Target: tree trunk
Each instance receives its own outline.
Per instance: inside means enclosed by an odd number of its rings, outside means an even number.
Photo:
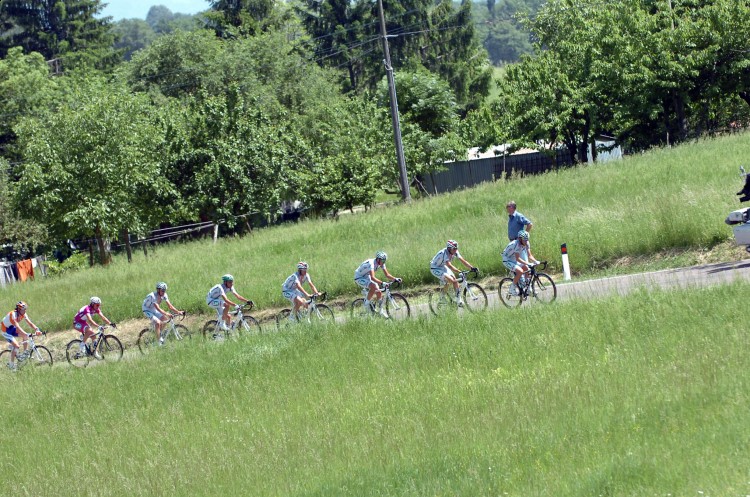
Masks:
[[[132,248],[130,242],[129,236],[129,232],[126,228],[123,231],[122,237],[123,236],[126,249],[127,257],[129,263],[133,262],[132,261]]]
[[[687,139],[688,131],[687,121],[685,113],[685,102],[683,96],[680,94],[676,94],[673,96],[673,100],[677,122],[677,129],[679,141],[684,141]]]
[[[96,239],[98,247],[100,260],[100,264],[105,265],[109,264],[109,257],[107,249],[105,245],[105,241],[100,228],[99,229],[98,225],[95,231]]]
[[[92,240],[88,240],[89,257],[89,261],[90,267],[94,267],[94,253]]]
[[[142,247],[144,254],[145,257],[148,258],[148,255],[147,242],[145,238],[142,242]]]

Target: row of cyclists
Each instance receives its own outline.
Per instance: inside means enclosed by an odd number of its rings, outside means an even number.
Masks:
[[[384,251],[378,251],[374,257],[361,263],[354,273],[354,280],[366,295],[364,305],[373,314],[379,308],[384,317],[388,317],[382,306],[377,305],[383,297],[382,292],[383,281],[376,276],[376,271],[381,270],[390,282],[402,282],[401,278],[393,276],[386,267],[387,255]],[[11,349],[10,369],[17,369],[16,360],[24,360],[28,357],[27,344],[28,335],[19,324],[24,320],[38,336],[42,331],[31,320],[26,312],[29,305],[20,300],[15,308],[4,316],[0,325],[3,335]],[[472,271],[479,271],[458,252],[458,241],[448,240],[445,248],[439,250],[430,263],[430,271],[440,282],[441,288],[453,285],[455,302],[459,307],[463,306],[456,274],[460,271],[451,263],[456,258]],[[300,310],[308,307],[311,298],[320,295],[308,272],[309,266],[307,262],[299,262],[294,273],[287,278],[282,285],[282,296],[291,302],[292,310],[288,318],[293,322]],[[162,329],[175,314],[185,314],[171,303],[167,294],[167,283],[158,282],[154,291],[148,294],[142,304],[143,315],[153,323],[159,343],[163,344]],[[221,330],[227,330],[230,323],[229,310],[241,306],[229,298],[230,294],[240,302],[247,303],[251,301],[239,294],[231,274],[224,274],[221,282],[210,289],[206,297],[207,305],[216,310]],[[517,295],[519,280],[533,262],[538,262],[531,253],[528,231],[520,230],[517,238],[509,243],[502,252],[503,265],[514,274],[512,292]],[[106,325],[117,326],[101,312],[101,299],[95,296],[74,315],[73,327],[82,334],[81,353],[85,353],[85,345],[96,333],[99,325],[92,317],[97,314]],[[304,289],[307,283],[312,293]]]

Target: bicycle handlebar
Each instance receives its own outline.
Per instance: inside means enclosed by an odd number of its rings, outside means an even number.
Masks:
[[[310,299],[310,301],[317,301],[321,302],[326,300],[327,298],[327,292],[319,292],[317,295],[313,294]]]
[[[394,289],[398,288],[402,285],[402,281],[397,279],[389,282],[383,282],[383,290],[390,288]]]

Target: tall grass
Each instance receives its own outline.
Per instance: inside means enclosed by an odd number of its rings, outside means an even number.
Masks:
[[[504,206],[509,199],[517,200],[520,211],[533,220],[532,245],[535,256],[552,261],[552,271],[558,269],[560,244],[567,243],[574,272],[585,273],[620,257],[652,254],[665,249],[710,247],[731,238],[731,231],[723,222],[728,211],[739,206],[733,193],[739,189],[738,167],[750,153],[750,134],[694,142],[674,149],[661,149],[613,163],[579,167],[538,176],[486,184],[470,190],[446,194],[402,206],[380,209],[335,220],[314,220],[260,230],[244,238],[177,244],[156,248],[147,260],[138,252],[132,265],[118,257],[110,267],[89,269],[58,279],[42,280],[0,291],[0,305],[7,309],[20,298],[29,301],[31,316],[47,328],[69,328],[73,313],[94,293],[104,299],[103,312],[115,320],[140,316],[140,301],[160,279],[170,283],[169,294],[177,305],[194,311],[205,310],[204,294],[226,272],[234,273],[240,293],[255,300],[262,307],[283,305],[279,287],[299,259],[308,261],[315,285],[333,295],[352,295],[357,290],[351,278],[357,265],[380,249],[389,252],[389,270],[412,286],[434,281],[427,267],[430,259],[450,237],[460,241],[462,254],[488,274],[504,274],[499,253],[507,242],[507,219]]]
[[[739,284],[719,288],[636,294],[592,302],[572,302],[540,308],[394,323],[357,323],[255,337],[237,346],[203,343],[169,349],[160,354],[81,371],[64,366],[45,371],[23,371],[5,384],[0,396],[8,425],[0,434],[8,463],[0,485],[0,494],[40,496],[118,495],[302,495],[333,496],[502,495],[519,496],[744,495],[747,491],[750,358],[744,309],[749,285]]]

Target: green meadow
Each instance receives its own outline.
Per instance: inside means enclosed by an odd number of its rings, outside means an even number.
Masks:
[[[206,312],[205,295],[224,273],[233,273],[239,293],[254,300],[261,310],[285,305],[279,287],[300,259],[310,263],[310,273],[318,288],[341,300],[353,299],[358,289],[352,280],[355,267],[378,250],[386,250],[390,272],[405,279],[405,292],[420,290],[423,285],[434,283],[428,268],[429,261],[450,237],[459,241],[461,253],[487,275],[503,275],[500,252],[507,242],[505,203],[513,198],[521,211],[535,223],[530,237],[536,258],[550,260],[552,272],[560,272],[560,244],[567,243],[574,275],[581,278],[596,275],[625,258],[647,260],[669,251],[703,251],[729,242],[732,230],[722,222],[729,211],[740,206],[734,194],[741,186],[737,168],[750,156],[750,133],[695,142],[672,149],[660,149],[611,163],[577,167],[543,175],[498,181],[471,189],[353,215],[341,215],[338,220],[309,220],[296,224],[257,230],[249,236],[219,240],[215,245],[209,240],[152,247],[148,259],[138,250],[131,265],[121,255],[107,268],[98,267],[0,290],[0,308],[9,308],[20,299],[28,301],[32,318],[45,329],[69,329],[74,314],[93,294],[103,298],[103,313],[115,321],[140,317],[140,302],[159,280],[167,281],[173,302],[193,312]],[[690,258],[677,259],[676,264],[691,263]],[[660,267],[671,264],[662,260]],[[734,254],[744,254],[740,248]]]
[[[24,370],[12,377],[7,372],[0,397],[7,423],[0,436],[7,463],[0,482],[0,495],[27,496],[236,496],[588,496],[738,496],[750,492],[747,413],[750,409],[750,360],[745,309],[749,285],[741,284],[667,292],[636,292],[628,296],[437,319],[357,322],[254,336],[236,345],[197,341],[145,357],[131,355],[119,363],[74,370],[65,363],[46,370]]]

